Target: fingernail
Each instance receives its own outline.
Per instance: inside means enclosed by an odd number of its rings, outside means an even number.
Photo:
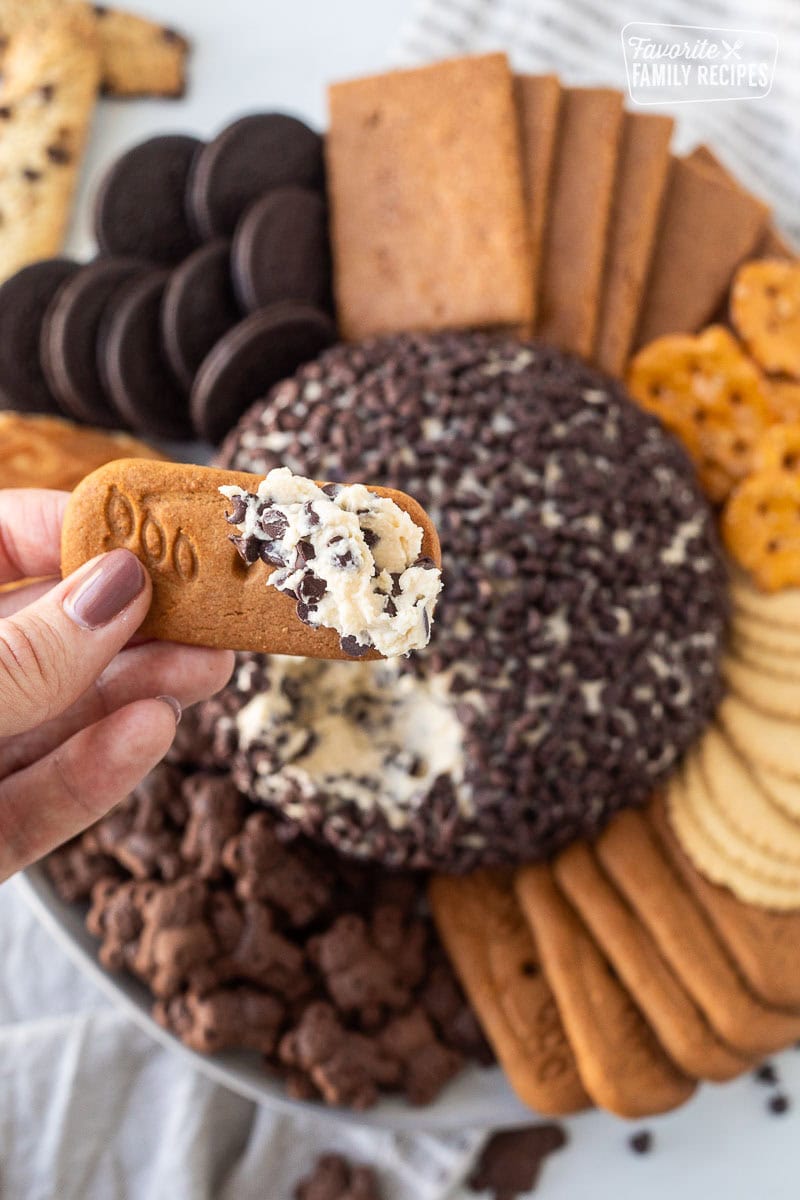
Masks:
[[[122,612],[141,592],[145,585],[145,575],[143,566],[131,552],[120,548],[111,551],[91,568],[88,575],[69,593],[63,602],[64,611],[76,624],[89,629],[96,629],[105,625]]]
[[[160,695],[155,698],[170,707],[174,714],[176,727],[180,723],[182,715],[182,708],[179,702],[174,697],[167,695]]]

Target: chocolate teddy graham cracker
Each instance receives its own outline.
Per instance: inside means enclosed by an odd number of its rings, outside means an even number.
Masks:
[[[788,1046],[800,1036],[800,1014],[766,1006],[750,993],[701,908],[685,890],[643,814],[630,811],[619,815],[598,840],[596,850],[599,861],[651,934],[663,956],[718,1036],[736,1051],[745,1056],[760,1056]]]
[[[670,1060],[574,910],[559,891],[548,865],[524,867],[515,876],[515,889],[526,919],[534,933],[545,974],[553,990],[584,1086],[598,1104],[620,1116],[634,1118],[669,1111],[687,1100],[696,1086]]]
[[[640,922],[603,871],[589,845],[576,842],[555,860],[552,868],[557,883],[578,912],[601,949],[634,999],[670,1058],[688,1077],[721,1082],[729,1080],[746,1071],[752,1060],[736,1054],[723,1044],[713,1032],[682,985],[663,959],[646,927]]]
[[[299,620],[291,597],[266,584],[268,571],[259,564],[249,568],[229,539],[232,526],[225,521],[231,503],[217,490],[224,485],[255,493],[262,478],[258,476],[190,465],[131,460],[113,462],[85,479],[73,494],[65,516],[62,534],[62,573],[66,575],[91,558],[119,546],[133,551],[147,567],[153,581],[153,602],[140,631],[141,636],[234,649],[334,659],[348,659],[333,628],[312,628]],[[373,493],[393,499],[423,531],[422,553],[440,566],[441,556],[437,532],[419,503],[401,492],[375,487]]]
[[[341,331],[349,340],[402,330],[434,330],[473,326],[528,326],[532,311],[532,274],[511,71],[504,54],[463,58],[333,85],[329,91],[330,125],[326,145],[335,290]]]
[[[571,1046],[567,1039],[550,985],[541,969],[538,952],[513,891],[510,872],[482,870],[467,876],[434,876],[429,883],[428,896],[437,928],[454,966],[512,1087],[522,1100],[543,1115],[565,1115],[587,1108],[591,1102],[581,1081]]]
[[[603,269],[623,118],[622,94],[607,88],[567,88],[563,90],[541,264],[541,277],[536,334],[563,349],[591,358],[599,314]]]
[[[713,171],[697,161],[673,158],[655,251],[649,274],[644,306],[634,342],[636,349],[664,334],[696,331],[709,321],[722,303],[736,268],[754,253],[767,227],[769,215],[768,208],[750,194],[733,188]]]
[[[533,283],[533,307],[531,319],[535,326],[539,290],[542,249],[549,197],[562,91],[558,77],[554,75],[517,75],[514,80],[514,92],[520,132],[520,148],[531,255],[531,276]]]
[[[740,901],[729,889],[712,883],[697,870],[681,846],[669,822],[663,798],[657,797],[647,810],[647,819],[659,842],[713,927],[749,987],[767,1005],[788,1008],[800,1008],[800,973],[797,966],[800,953],[800,910],[777,913]]]
[[[601,297],[599,306],[600,316],[593,357],[600,367],[613,375],[620,375],[625,367],[632,345],[658,229],[658,225],[670,164],[669,146],[674,124],[672,118],[650,114],[625,112],[623,119],[621,141],[609,228]]]
[[[66,5],[44,19],[29,21],[11,38],[3,59],[0,86],[0,129],[3,151],[0,163],[0,279],[6,279],[25,264],[56,254],[63,244],[73,195],[95,102],[100,68],[99,46],[96,25],[89,9],[81,5]]]

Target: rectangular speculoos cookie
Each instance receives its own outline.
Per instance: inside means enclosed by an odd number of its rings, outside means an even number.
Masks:
[[[516,892],[539,949],[543,969],[553,992],[586,1089],[599,1105],[623,1117],[635,1118],[668,1111],[687,1101],[695,1086],[669,1059],[630,996],[610,970],[607,961],[579,917],[558,888],[549,867],[542,865],[522,868],[515,879]]]
[[[565,1115],[589,1106],[590,1100],[580,1080],[573,1052],[567,1040],[551,989],[540,968],[537,950],[514,894],[512,872],[483,870],[467,876],[434,876],[429,885],[429,900],[438,931],[484,1030],[514,1090],[520,1098],[542,1115]]]
[[[670,159],[669,148],[674,122],[671,118],[654,114],[625,113],[624,117],[605,261],[594,359],[600,367],[614,375],[620,375],[623,371],[631,349],[656,237],[660,212],[667,181]]]
[[[128,459],[115,461],[95,471],[78,485],[67,508],[62,531],[62,572],[65,576],[93,557],[119,546],[135,552],[148,570],[153,584],[153,600],[138,635],[198,645],[333,659],[346,658],[333,628],[312,628],[299,621],[291,597],[266,584],[266,568],[246,567],[229,538],[231,527],[224,518],[231,505],[217,490],[224,484],[255,492],[261,476],[189,465]],[[423,530],[422,553],[440,563],[438,539],[428,516],[413,499],[391,490],[389,494]],[[379,495],[387,495],[386,488],[370,488]]]
[[[541,338],[565,350],[591,358],[599,314],[603,269],[623,116],[622,93],[606,88],[565,88],[562,93],[547,220],[544,235],[536,332]]]
[[[531,254],[531,275],[533,287],[533,304],[532,321],[537,317],[535,309],[539,291],[541,254],[558,126],[561,86],[556,75],[520,75],[515,77],[514,88],[520,132],[520,146]]]
[[[768,208],[754,197],[719,178],[717,172],[701,162],[673,158],[656,247],[646,290],[644,306],[635,341],[637,348],[662,335],[675,332],[693,333],[710,321],[725,298],[735,270],[741,263],[755,254],[768,226]]]
[[[719,1037],[740,1054],[756,1056],[771,1053],[792,1044],[800,1035],[800,1014],[767,1006],[750,991],[704,912],[689,892],[667,857],[644,814],[629,811],[618,815],[595,844],[599,861],[650,932],[662,954]]]
[[[491,54],[332,85],[329,92],[330,124],[326,145],[335,290],[341,331],[349,339],[410,329],[434,330],[471,326],[527,326],[532,313],[532,274],[511,72],[504,54]]]
[[[742,902],[727,888],[713,884],[698,872],[680,846],[669,822],[664,803],[660,798],[648,809],[648,817],[661,845],[708,919],[750,988],[766,1004],[788,1008],[800,1008],[800,912],[774,912]]]
[[[553,870],[557,883],[576,909],[671,1058],[689,1077],[720,1082],[734,1078],[747,1070],[751,1061],[730,1051],[714,1034],[686,991],[663,959],[649,933],[602,870],[591,848],[586,843],[575,843],[555,859]]]

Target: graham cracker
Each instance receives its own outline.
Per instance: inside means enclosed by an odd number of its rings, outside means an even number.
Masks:
[[[576,843],[555,859],[553,870],[557,883],[576,909],[643,1014],[670,1058],[688,1077],[722,1082],[743,1074],[752,1061],[733,1052],[716,1037],[684,988],[661,956],[651,936],[604,873],[590,847],[584,843]]]
[[[330,124],[326,142],[335,292],[341,332],[350,339],[403,330],[435,330],[473,326],[528,326],[532,315],[532,273],[512,75],[505,55],[490,53],[333,85],[329,90]]]
[[[551,988],[540,966],[538,952],[514,894],[511,872],[481,870],[469,876],[433,877],[427,892],[438,931],[486,1034],[518,1097],[544,1115],[568,1114],[585,1108],[591,1103],[579,1076],[573,1052],[567,1039]]]
[[[535,323],[540,283],[540,270],[543,238],[548,205],[561,99],[561,85],[556,75],[517,75],[514,80],[514,89],[520,133],[520,148],[531,254],[531,275],[533,286],[533,305],[531,320]]]
[[[599,310],[600,316],[593,357],[600,367],[614,376],[622,373],[630,353],[655,243],[670,163],[669,146],[674,126],[672,118],[651,114],[625,112],[623,119],[619,158],[614,189]]]
[[[545,973],[552,988],[586,1089],[598,1105],[623,1117],[634,1118],[669,1111],[687,1100],[696,1086],[670,1061],[625,988],[615,977],[603,955],[574,910],[558,890],[548,865],[524,867],[516,875],[514,888],[536,941]]]
[[[159,459],[163,457],[159,452],[126,434],[81,427],[61,418],[39,415],[27,415],[5,411],[0,413],[0,488],[33,486],[67,490],[72,490],[87,474],[113,459],[134,457]]]
[[[800,972],[797,967],[800,956],[800,910],[777,913],[740,901],[729,889],[710,882],[694,866],[680,845],[669,823],[664,800],[658,797],[648,809],[647,818],[660,843],[727,950],[748,986],[767,1005],[789,1008],[800,1008]]]
[[[597,842],[596,850],[601,864],[653,937],[661,953],[719,1037],[740,1054],[751,1057],[767,1054],[792,1044],[800,1035],[800,1015],[767,1006],[750,993],[701,908],[685,889],[643,814],[630,811],[618,815]]]
[[[753,257],[760,258],[797,258],[797,251],[771,221],[767,227]],[[685,157],[687,161],[701,164],[716,174],[720,180],[741,191],[747,191],[734,175],[717,157],[707,145],[701,144]]]
[[[537,335],[562,349],[590,357],[593,349],[599,313],[606,245],[623,118],[622,93],[606,88],[567,88],[563,90],[548,213],[543,245]]]
[[[645,293],[644,305],[635,340],[637,348],[666,333],[694,333],[709,322],[725,298],[736,268],[754,254],[768,224],[768,208],[754,197],[729,185],[703,164],[673,157],[656,246]]]

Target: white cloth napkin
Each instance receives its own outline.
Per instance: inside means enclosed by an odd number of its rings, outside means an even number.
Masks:
[[[626,22],[649,22],[763,31],[778,36],[778,55],[772,89],[765,99],[680,104],[669,110],[678,118],[675,145],[680,152],[706,141],[746,185],[773,205],[778,224],[800,242],[800,5],[794,0],[538,0],[418,0],[395,55],[398,63],[409,65],[472,51],[507,50],[516,69],[533,72],[556,72],[571,84],[600,84],[627,89],[621,33]]]

